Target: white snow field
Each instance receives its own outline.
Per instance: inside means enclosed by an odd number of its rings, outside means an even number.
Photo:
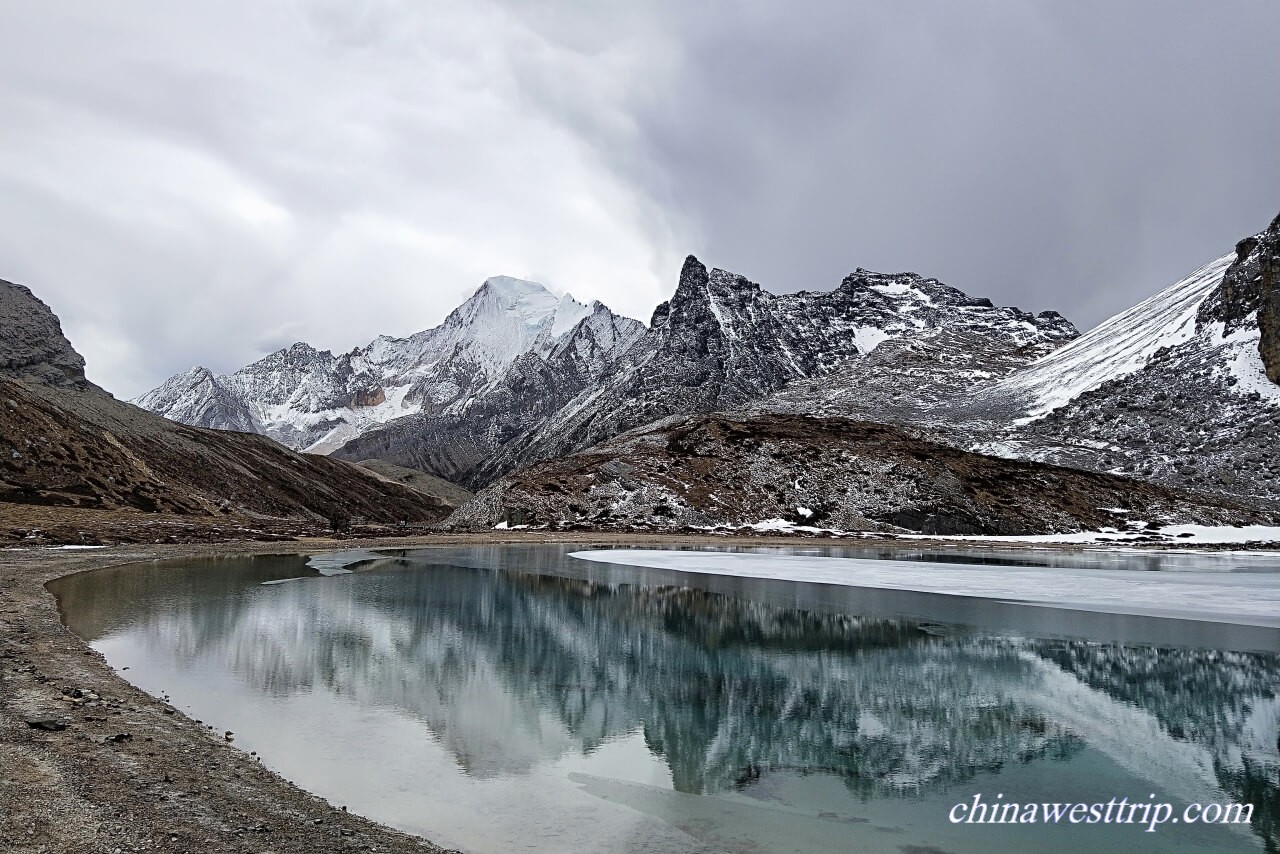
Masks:
[[[1189,342],[1196,334],[1196,312],[1203,301],[1221,282],[1226,271],[1235,257],[1233,253],[1215,260],[1179,282],[1126,311],[1113,317],[1069,344],[1055,351],[993,387],[994,394],[1025,400],[1030,420],[1040,417],[1109,381],[1139,371],[1159,349]]]
[[[1005,602],[1121,614],[1180,618],[1253,626],[1280,627],[1280,560],[1276,572],[1151,571],[1049,567],[1021,567],[771,554],[629,549],[579,551],[571,557],[604,563],[695,573],[910,591],[992,599]]]

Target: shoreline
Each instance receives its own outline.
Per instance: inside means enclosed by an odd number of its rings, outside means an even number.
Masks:
[[[59,577],[130,563],[263,554],[312,554],[351,549],[388,549],[517,544],[657,546],[859,546],[903,549],[986,546],[940,540],[839,540],[778,536],[680,536],[597,532],[497,531],[479,534],[434,534],[404,537],[202,542],[181,544],[119,545],[92,549],[22,548],[0,551],[0,768],[0,837],[13,852],[153,851],[174,852],[440,852],[432,843],[344,811],[275,774],[203,724],[133,685],[63,624],[54,598],[44,585]],[[79,703],[63,700],[63,687],[102,698]],[[1056,551],[1080,551],[1079,545],[1049,547]],[[48,729],[32,728],[30,721],[49,721]],[[1043,543],[1021,547],[1041,551]],[[999,542],[1000,550],[1018,547]]]
[[[90,851],[135,851],[214,854],[218,852],[442,852],[432,843],[342,810],[272,772],[218,733],[133,685],[63,624],[54,597],[44,585],[56,578],[125,564],[202,557],[289,553],[310,554],[357,548],[391,548],[560,542],[587,545],[672,544],[672,537],[619,534],[516,532],[502,534],[428,535],[407,537],[277,540],[236,540],[174,544],[124,544],[84,550],[34,546],[0,550],[0,769],[0,837],[8,851],[53,854]],[[806,538],[740,538],[732,542],[755,545],[810,543]],[[62,700],[63,686],[102,698],[82,706]],[[723,545],[730,537],[679,538],[683,544]],[[56,732],[33,728],[27,722],[45,720],[67,725]]]

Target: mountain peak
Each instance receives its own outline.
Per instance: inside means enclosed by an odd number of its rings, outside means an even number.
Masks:
[[[486,279],[472,295],[450,315],[449,320],[456,324],[471,325],[504,315],[518,318],[527,325],[536,326],[544,322],[554,314],[561,299],[540,283],[507,276],[495,276]]]
[[[660,303],[653,312],[650,323],[650,328],[657,329],[665,327],[671,319],[673,308],[683,303],[704,299],[709,279],[707,269],[694,255],[689,254],[683,263],[675,293],[670,300]]]
[[[480,290],[485,290],[505,297],[518,298],[531,294],[552,293],[547,287],[537,282],[504,275],[488,277],[481,286]]]

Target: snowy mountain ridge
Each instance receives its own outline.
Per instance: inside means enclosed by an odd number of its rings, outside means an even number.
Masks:
[[[990,394],[1017,399],[1026,410],[1028,420],[1039,418],[1104,384],[1142,370],[1159,350],[1187,343],[1197,336],[1197,312],[1201,304],[1220,284],[1235,255],[1226,255],[1209,263],[1189,276],[1133,307],[1109,319],[1070,344],[1047,355],[992,387]]]
[[[1217,259],[1069,343],[1020,362],[990,334],[976,339],[956,327],[931,335],[885,342],[866,358],[816,380],[794,382],[749,407],[752,411],[836,415],[912,427],[952,446],[988,454],[1132,476],[1173,486],[1280,499],[1280,465],[1268,444],[1280,429],[1280,216],[1266,230],[1237,243],[1236,252]]]
[[[642,328],[639,322],[614,315],[600,303],[582,304],[567,294],[560,298],[538,283],[503,276],[490,278],[438,326],[404,338],[380,336],[366,346],[338,356],[299,341],[231,374],[221,376],[197,366],[133,401],[140,406],[184,423],[265,434],[296,450],[326,453],[375,426],[422,411],[441,416],[464,407],[527,353],[545,360],[559,349],[574,346],[574,338],[585,329],[595,333],[602,324],[624,338]]]
[[[522,465],[571,453],[664,417],[745,407],[792,383],[809,379],[820,382],[879,353],[893,342],[925,338],[958,329],[1000,351],[1010,364],[1020,365],[1077,337],[1076,328],[1055,312],[1030,313],[998,306],[914,273],[884,274],[858,269],[831,291],[774,294],[736,273],[708,268],[691,255],[684,263],[673,298],[655,308],[650,325],[597,381],[577,384],[549,378],[492,398],[510,409],[483,406],[486,422],[451,423],[414,417],[371,430],[339,451],[343,458],[383,457],[411,467],[427,468],[471,486],[480,486]],[[446,440],[466,448],[480,442],[487,451],[466,463],[441,445]],[[502,413],[513,409],[538,417],[512,418]]]
[[[475,490],[531,463],[563,457],[664,419],[714,412],[835,416],[895,425],[960,449],[1148,479],[1172,486],[1280,499],[1280,466],[1269,444],[1280,428],[1280,216],[1268,228],[1175,284],[1083,335],[1056,311],[1034,314],[993,304],[914,273],[886,274],[857,269],[832,290],[774,294],[745,277],[686,258],[674,293],[646,326],[520,280],[492,278],[439,326],[404,339],[383,338],[341,357],[299,344],[222,378],[200,368],[175,378],[139,401],[179,421],[267,433],[288,444],[353,460],[376,458],[436,473]]]

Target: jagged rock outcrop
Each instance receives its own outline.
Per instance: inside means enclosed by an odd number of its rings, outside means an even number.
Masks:
[[[46,385],[86,388],[91,385],[84,375],[85,360],[72,347],[63,334],[59,318],[25,286],[0,280],[0,359],[0,375]]]
[[[1268,230],[1259,236],[1256,252],[1258,259],[1258,282],[1261,298],[1258,310],[1258,324],[1260,332],[1259,350],[1269,379],[1280,385],[1280,215],[1278,215]]]

